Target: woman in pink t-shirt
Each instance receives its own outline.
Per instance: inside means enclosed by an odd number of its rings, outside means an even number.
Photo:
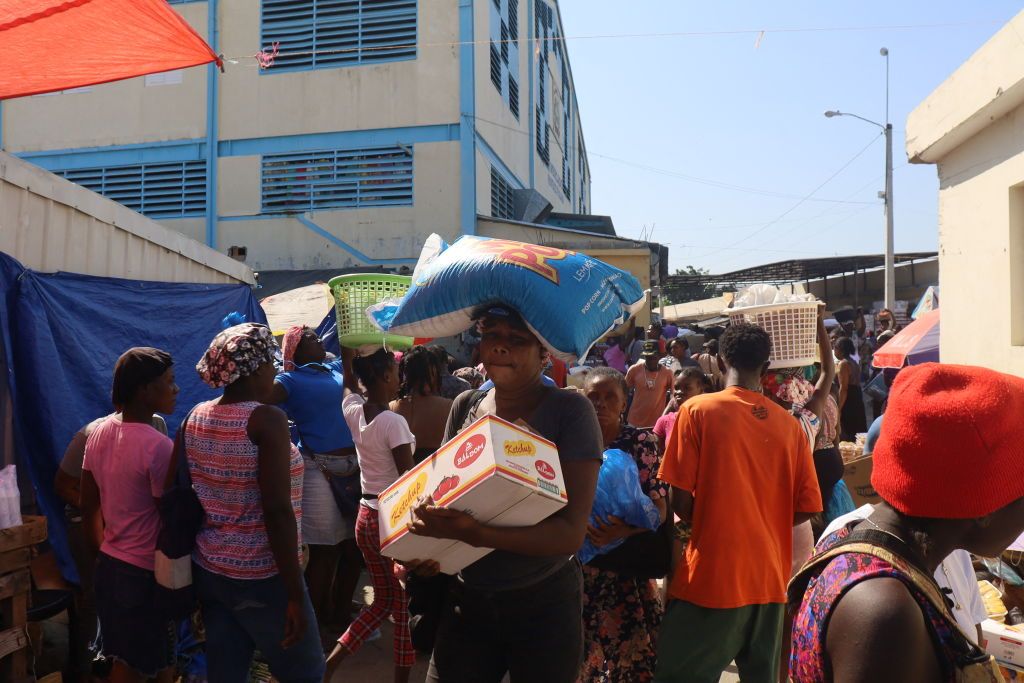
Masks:
[[[155,591],[154,556],[160,521],[156,501],[163,494],[164,481],[173,447],[172,441],[152,427],[154,412],[173,414],[178,392],[170,354],[154,348],[140,347],[127,350],[118,360],[113,374],[112,399],[115,409],[123,410],[97,426],[87,440],[83,464],[81,503],[87,538],[99,550],[94,581],[97,614],[101,630],[96,645],[101,654],[113,660],[112,682],[141,681],[152,677],[169,682],[173,660],[173,644],[168,617],[152,603]]]

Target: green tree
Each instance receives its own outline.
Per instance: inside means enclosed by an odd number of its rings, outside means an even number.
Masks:
[[[712,284],[704,284],[698,279],[697,283],[681,284],[677,285],[670,282],[663,289],[666,299],[670,299],[674,303],[685,303],[710,298],[716,296],[716,287]],[[698,268],[688,264],[685,268],[675,270],[674,276],[694,276],[709,275],[710,271],[704,268]]]

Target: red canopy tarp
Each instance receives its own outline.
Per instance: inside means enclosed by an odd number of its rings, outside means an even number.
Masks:
[[[216,55],[194,29],[163,0],[0,0],[0,100],[96,84],[219,61]]]
[[[901,368],[905,365],[915,365],[928,362],[939,362],[939,351],[940,314],[938,308],[921,315],[877,350],[873,356],[872,365],[877,368]]]

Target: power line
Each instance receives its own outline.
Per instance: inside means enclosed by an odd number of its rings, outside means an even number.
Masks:
[[[712,179],[704,178],[683,173],[655,167],[587,150],[587,157],[598,157],[651,172],[700,184],[741,192],[780,198],[795,199],[801,198],[801,195],[790,194],[736,185]],[[462,114],[468,118],[523,135],[529,135],[529,132],[488,119],[474,115]],[[865,204],[874,205],[875,202],[854,201],[826,198],[809,198],[804,201],[844,204]],[[565,155],[565,150],[555,137],[556,147]]]
[[[990,20],[921,24],[801,27],[784,27],[768,29],[732,29],[705,31],[599,34],[572,36],[553,35],[547,38],[533,38],[538,42],[545,40],[556,42],[579,41],[583,40],[675,38],[751,35],[814,33],[913,30],[921,30],[1002,24],[1004,19]],[[276,53],[274,58],[302,56],[325,55],[408,49],[437,48],[451,48],[464,46],[515,43],[524,40],[517,37],[502,40],[442,41],[380,46],[368,46],[322,50],[285,51]],[[235,65],[260,67],[256,55],[241,55],[223,58],[225,62]],[[252,60],[252,63],[241,64],[242,60]]]
[[[855,155],[810,192],[777,217],[737,241],[702,256],[702,258],[706,258],[717,253],[725,249],[734,247],[748,240],[774,225],[801,206],[819,190],[830,182],[855,161],[873,145],[881,137],[881,133],[875,136],[859,151]]]
[[[772,197],[791,199],[797,199],[801,196],[762,189],[747,187],[710,179],[654,167],[590,151],[589,156],[594,156],[655,173],[696,183],[724,189]],[[853,201],[825,198],[811,198],[806,201],[830,203],[855,204],[867,204],[872,202]]]

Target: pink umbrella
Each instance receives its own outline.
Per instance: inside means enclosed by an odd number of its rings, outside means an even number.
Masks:
[[[872,363],[875,368],[901,368],[905,366],[939,361],[939,310],[937,309],[923,314],[901,331],[875,352]]]

